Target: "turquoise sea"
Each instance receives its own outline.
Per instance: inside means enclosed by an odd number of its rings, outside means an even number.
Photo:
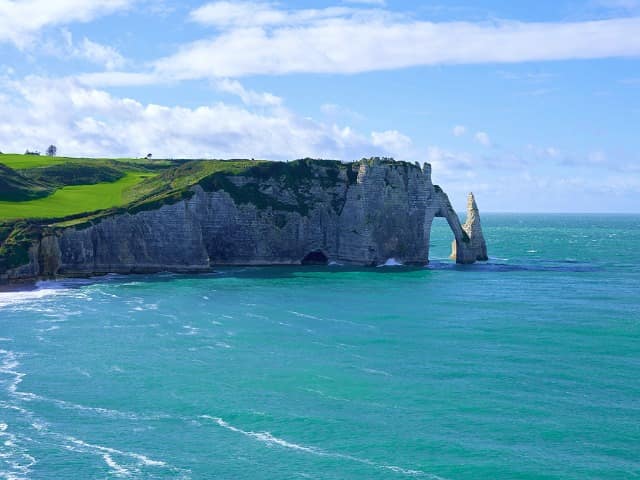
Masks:
[[[431,264],[425,268],[227,268],[208,275],[109,276],[97,279],[39,283],[36,290],[0,292],[0,479],[406,479],[632,479],[640,476],[640,216],[484,214],[483,221],[491,262],[460,267],[447,260],[451,236],[443,219],[434,226]]]

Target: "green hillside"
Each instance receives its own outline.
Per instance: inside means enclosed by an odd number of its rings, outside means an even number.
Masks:
[[[0,156],[0,221],[11,221],[19,219],[41,219],[60,218],[122,206],[136,196],[131,194],[131,188],[149,178],[173,166],[175,162],[163,160],[159,161],[128,159],[98,159],[53,157],[34,155],[4,154]],[[129,195],[124,194],[129,189]]]
[[[41,219],[54,218],[60,218],[85,212],[91,212],[123,205],[125,201],[124,191],[148,178],[150,174],[138,173],[127,173],[114,182],[106,182],[84,185],[66,186],[55,190],[52,194],[45,197],[27,201],[0,201],[0,220],[8,220],[37,218]]]
[[[51,187],[41,183],[34,179],[24,176],[5,165],[0,164],[0,201],[15,202],[27,201],[50,195],[54,191]]]

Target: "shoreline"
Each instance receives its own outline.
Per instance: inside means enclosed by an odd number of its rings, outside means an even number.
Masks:
[[[104,272],[82,275],[70,275],[42,276],[23,279],[6,279],[0,280],[0,293],[37,291],[40,287],[37,285],[42,282],[61,282],[79,280],[97,281],[111,277],[159,276],[164,275],[179,275],[199,277],[214,274],[222,274],[225,269],[236,268],[262,268],[266,269],[277,268],[291,268],[309,271],[318,270],[344,269],[369,271],[410,270],[422,269],[430,266],[430,261],[418,264],[395,264],[367,265],[345,264],[307,265],[288,263],[264,264],[237,264],[219,265],[207,269],[193,270],[173,270],[167,269],[159,270],[120,272]],[[452,266],[457,265],[452,262]]]

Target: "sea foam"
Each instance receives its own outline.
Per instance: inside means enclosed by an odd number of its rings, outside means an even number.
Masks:
[[[386,260],[384,264],[378,265],[378,267],[388,267],[403,266],[404,264],[398,261],[394,258],[390,258]]]
[[[10,291],[0,292],[0,308],[10,307],[43,299],[51,296],[58,295],[64,292],[64,288],[60,287],[56,288],[40,288],[28,291]]]
[[[388,470],[401,475],[429,478],[432,480],[447,480],[442,477],[429,473],[414,469],[409,469],[393,465],[383,464],[366,459],[340,453],[328,452],[316,447],[302,445],[291,442],[275,436],[266,431],[262,432],[247,431],[230,424],[222,418],[208,415],[201,415],[200,418],[206,419],[212,421],[221,427],[232,432],[241,434],[254,439],[268,445],[273,445],[301,452],[318,456],[340,459],[362,464],[378,469]]]

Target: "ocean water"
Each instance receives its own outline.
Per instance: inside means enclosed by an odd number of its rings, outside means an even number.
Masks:
[[[640,216],[483,215],[491,262],[461,268],[447,260],[451,236],[443,220],[434,226],[431,266],[424,268],[228,268],[209,275],[110,276],[89,281],[43,282],[33,291],[0,293],[0,478],[13,479],[298,479],[627,479],[640,477]]]

